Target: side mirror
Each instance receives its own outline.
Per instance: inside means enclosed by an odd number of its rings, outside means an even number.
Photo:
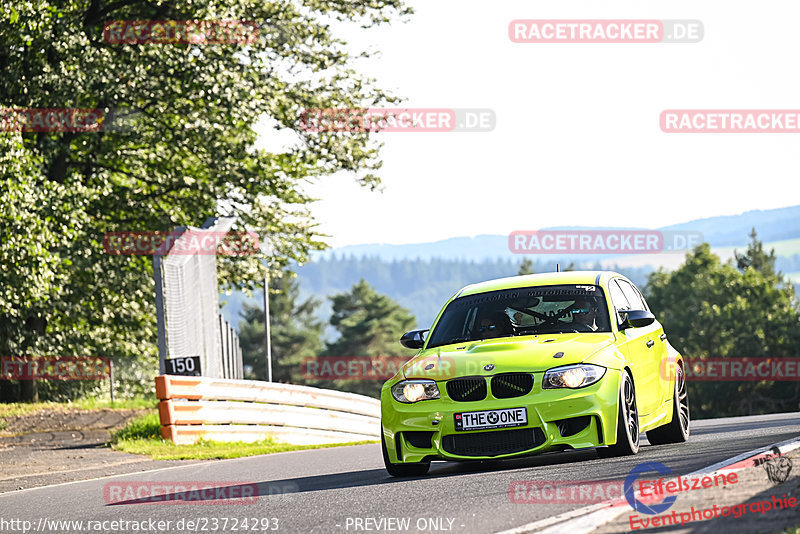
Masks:
[[[651,312],[643,310],[629,310],[622,313],[623,320],[618,329],[623,330],[629,328],[636,328],[648,326],[655,321],[655,317]]]
[[[423,334],[429,330],[426,329],[424,330],[415,330],[407,332],[401,337],[400,342],[403,347],[411,349],[420,349],[424,346],[425,340]]]

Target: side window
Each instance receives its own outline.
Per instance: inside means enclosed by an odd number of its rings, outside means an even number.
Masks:
[[[634,284],[634,290],[635,288],[637,294],[641,300],[645,307],[642,309],[649,311],[650,311],[650,309],[645,300],[642,294]]]
[[[617,284],[616,280],[611,280],[608,285],[608,287],[612,303],[617,313],[617,322],[619,322],[619,311],[631,309],[627,299]]]
[[[617,280],[632,309],[639,310],[646,310],[646,306],[638,292],[631,284],[624,280]]]

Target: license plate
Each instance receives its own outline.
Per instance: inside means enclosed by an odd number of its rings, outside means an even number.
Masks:
[[[505,409],[458,413],[454,414],[455,422],[455,430],[462,431],[481,429],[503,428],[521,426],[527,425],[527,413],[525,407]]]

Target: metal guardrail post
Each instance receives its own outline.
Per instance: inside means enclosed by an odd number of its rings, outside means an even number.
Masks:
[[[109,360],[109,367],[110,389],[110,398],[112,405],[115,401],[114,394],[114,367],[113,360]]]
[[[265,324],[266,352],[267,382],[273,382],[272,367],[272,354],[271,349],[270,326],[269,294],[268,296],[269,288],[269,277],[267,273],[264,280],[264,302]]]
[[[155,289],[155,300],[157,324],[157,340],[159,359],[159,374],[163,375],[167,373],[166,364],[167,353],[166,330],[166,324],[164,307],[163,286],[162,255],[153,255],[153,262]]]

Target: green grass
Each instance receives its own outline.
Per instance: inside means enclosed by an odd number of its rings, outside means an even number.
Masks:
[[[111,434],[112,444],[121,441],[152,440],[152,439],[161,440],[161,427],[158,412],[154,412],[143,415],[129,421],[127,425],[121,429]]]
[[[193,445],[179,445],[159,439],[139,439],[135,440],[120,440],[111,447],[119,451],[150,456],[154,460],[223,459],[275,453],[299,450],[377,443],[377,441],[364,441],[336,444],[314,445],[294,445],[279,443],[269,440],[251,443],[241,442],[225,442],[201,441]]]
[[[121,410],[130,409],[152,408],[157,405],[157,400],[153,397],[138,397],[130,399],[118,400],[113,403],[107,400],[100,400],[93,398],[80,399],[72,402],[50,402],[28,403],[0,403],[0,418],[17,416],[46,411],[92,410],[107,409]]]
[[[377,441],[367,441],[322,445],[293,445],[278,443],[269,439],[254,443],[201,441],[193,445],[178,445],[161,439],[159,415],[155,412],[131,420],[127,426],[113,434],[111,445],[113,449],[125,452],[150,456],[154,460],[220,459],[259,455],[298,450],[333,447],[371,443],[377,443]]]

